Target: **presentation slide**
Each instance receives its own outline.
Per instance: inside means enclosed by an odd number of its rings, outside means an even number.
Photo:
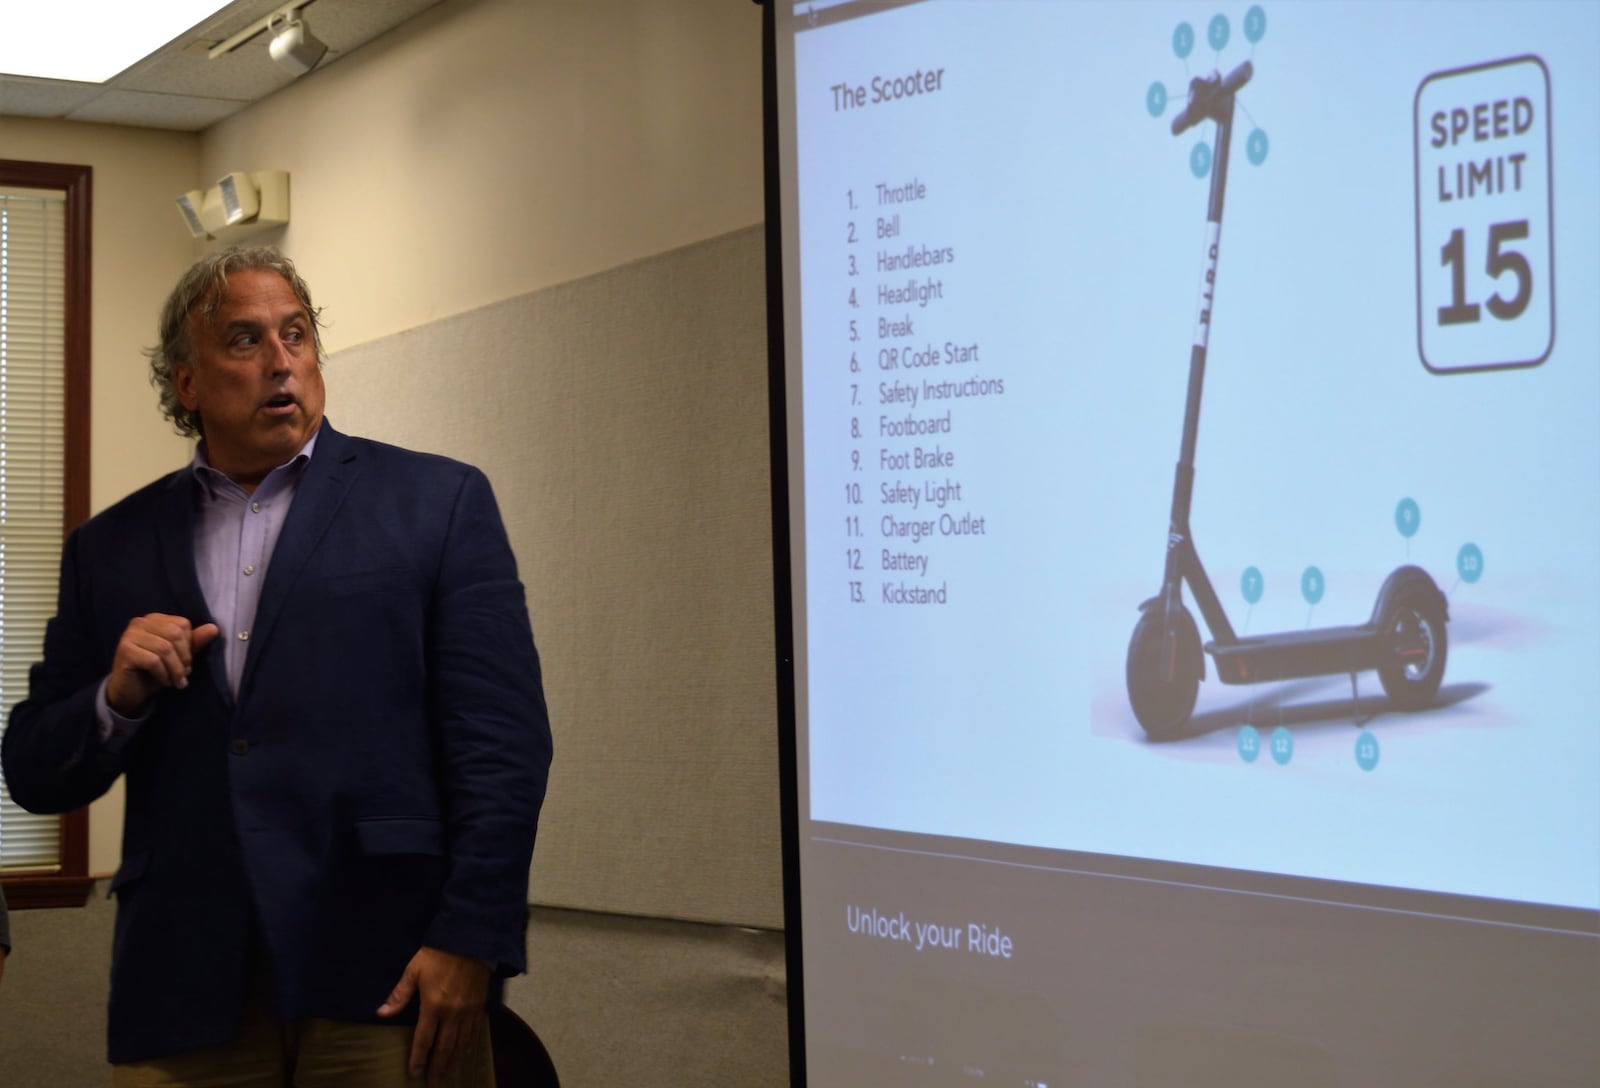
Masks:
[[[798,798],[808,1043],[814,1084],[1292,1083],[1371,1085],[1574,1084],[1594,1075],[1593,1017],[1600,1008],[1600,25],[1600,3],[1102,3],[930,0],[923,3],[781,3],[776,11]],[[1209,942],[1245,911],[1313,946],[1331,916],[1329,946],[1282,961],[1337,975],[1346,941],[1383,960],[1413,948],[1435,984],[1471,990],[1460,950],[1483,949],[1491,986],[1542,986],[1590,1027],[1548,1022],[1501,1053],[1509,1080],[1453,1080],[1446,1039],[1478,1021],[1446,1004],[1416,1038],[1310,1028],[1257,945],[1239,1013],[1155,1004],[1230,987],[1216,960],[1188,960],[1182,926]],[[1478,994],[1474,1013],[1516,1033],[1518,993]],[[1141,950],[1119,966],[1096,958],[1126,940]],[[1126,931],[1097,930],[1097,908],[1125,919]],[[1398,966],[1398,1004],[1422,981]]]

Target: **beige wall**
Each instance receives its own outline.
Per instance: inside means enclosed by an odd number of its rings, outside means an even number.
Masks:
[[[11,159],[88,165],[93,168],[92,278],[91,511],[97,511],[183,462],[189,449],[159,416],[141,349],[155,340],[156,313],[169,287],[199,251],[185,229],[172,200],[193,185],[200,161],[200,141],[195,135],[118,127],[0,117],[0,155]],[[114,870],[121,842],[121,782],[91,813],[90,869],[97,874]]]
[[[731,0],[447,0],[411,22],[207,131],[201,139],[202,177],[212,179],[230,170],[284,169],[291,174],[291,224],[266,237],[295,258],[326,309],[330,352],[761,222],[763,218],[759,7]]]
[[[155,341],[156,313],[172,283],[200,251],[183,226],[173,199],[192,185],[200,162],[200,141],[196,135],[132,128],[0,117],[0,154],[11,159],[90,165],[93,169],[91,508],[97,511],[187,458],[187,447],[159,416],[141,350]]]

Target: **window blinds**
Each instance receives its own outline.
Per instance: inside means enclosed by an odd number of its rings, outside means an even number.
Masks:
[[[41,653],[45,626],[54,609],[63,520],[65,393],[65,195],[64,191],[0,189],[0,733],[13,705],[26,696],[28,669]],[[59,867],[60,821],[56,816],[34,816],[15,806],[0,781],[0,869],[50,870]]]

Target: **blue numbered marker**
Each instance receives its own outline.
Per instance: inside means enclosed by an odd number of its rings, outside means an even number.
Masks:
[[[1187,59],[1193,49],[1195,38],[1193,28],[1186,22],[1182,22],[1175,28],[1172,39],[1172,44],[1174,52],[1179,59]]]
[[[1395,511],[1395,520],[1396,528],[1403,537],[1409,538],[1414,536],[1420,526],[1420,508],[1414,500],[1408,497],[1401,500]]]
[[[1246,38],[1252,44],[1258,43],[1264,35],[1266,27],[1266,17],[1263,8],[1259,5],[1253,5],[1245,14],[1243,25],[1243,31]]]
[[[1237,738],[1238,755],[1247,763],[1254,763],[1260,754],[1261,743],[1258,731],[1252,726],[1247,725],[1241,728]]]
[[[1190,155],[1190,168],[1196,178],[1205,178],[1210,170],[1212,154],[1210,146],[1203,142],[1195,145]]]
[[[1244,571],[1241,577],[1241,592],[1246,602],[1252,605],[1259,602],[1263,594],[1264,588],[1264,580],[1260,571],[1252,565]]]
[[[1268,138],[1264,130],[1257,128],[1252,131],[1247,139],[1246,149],[1248,158],[1251,163],[1258,166],[1262,164],[1267,156],[1268,150]]]
[[[1313,606],[1320,602],[1325,592],[1325,581],[1321,571],[1315,566],[1308,566],[1302,574],[1301,585],[1302,593],[1306,601]]]
[[[1230,26],[1226,17],[1218,13],[1210,22],[1208,26],[1208,40],[1213,49],[1219,52],[1226,47],[1230,34]]]
[[[1467,543],[1462,546],[1458,553],[1457,560],[1458,573],[1461,580],[1469,583],[1474,583],[1482,576],[1484,559],[1482,553],[1478,546],[1472,543]]]
[[[1168,102],[1168,95],[1164,84],[1160,82],[1154,82],[1147,91],[1146,106],[1152,117],[1160,117],[1165,110]]]
[[[1287,728],[1280,726],[1273,731],[1269,741],[1272,758],[1279,765],[1287,765],[1292,758],[1294,745],[1293,737]]]
[[[1379,761],[1379,746],[1376,736],[1369,731],[1363,729],[1356,739],[1355,752],[1356,762],[1363,771],[1369,772],[1375,769]]]

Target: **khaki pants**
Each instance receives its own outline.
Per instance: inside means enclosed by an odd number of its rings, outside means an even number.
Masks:
[[[112,1088],[411,1088],[425,1082],[407,1077],[407,1062],[414,1030],[404,1026],[359,1024],[324,1020],[279,1021],[270,1014],[270,1002],[260,994],[248,1004],[238,1037],[221,1047],[165,1057],[151,1061],[112,1066]],[[458,1049],[442,1088],[494,1088],[492,1052],[486,1022],[468,1047]]]

